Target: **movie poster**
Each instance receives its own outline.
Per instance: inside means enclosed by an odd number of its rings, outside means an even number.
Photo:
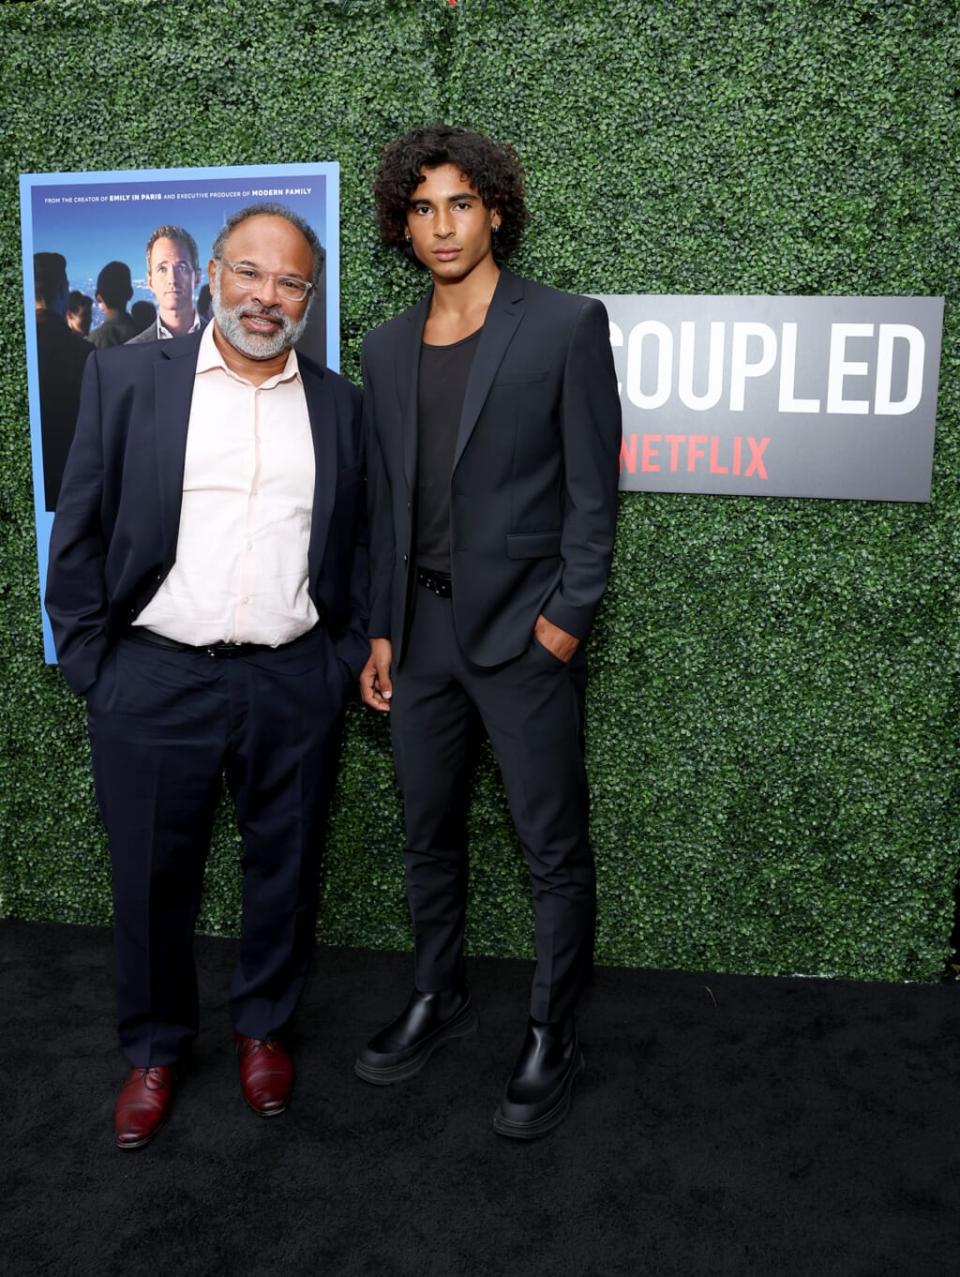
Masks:
[[[339,371],[338,164],[313,164],[20,175],[25,320],[30,424],[41,600],[45,589],[48,543],[62,475],[75,425],[80,383],[87,355],[103,346],[164,339],[202,328],[212,318],[208,266],[214,239],[229,215],[254,202],[284,203],[312,226],[325,250],[325,267],[310,313],[309,325],[297,348],[326,366]],[[49,623],[42,608],[45,659],[56,661]]]

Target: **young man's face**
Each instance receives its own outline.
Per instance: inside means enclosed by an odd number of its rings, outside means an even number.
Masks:
[[[159,237],[151,247],[148,277],[148,284],[154,293],[161,315],[177,316],[185,312],[192,314],[194,289],[199,283],[199,271],[194,265],[189,246],[178,239]]]
[[[491,258],[493,228],[499,226],[501,218],[498,211],[487,208],[467,178],[451,163],[422,170],[422,179],[411,197],[407,219],[408,232],[415,255],[438,279],[453,281],[466,277],[481,261]]]

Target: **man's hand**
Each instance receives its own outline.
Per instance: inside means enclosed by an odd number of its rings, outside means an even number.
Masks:
[[[359,677],[359,684],[362,701],[369,707],[383,713],[389,712],[392,693],[392,684],[390,678],[390,668],[392,660],[392,645],[390,640],[378,638],[370,640],[370,656]]]
[[[562,662],[568,663],[572,658],[580,644],[579,639],[552,623],[540,613],[537,618],[534,629],[534,634],[537,640]]]

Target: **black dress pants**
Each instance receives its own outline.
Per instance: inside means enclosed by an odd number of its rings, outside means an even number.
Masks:
[[[537,959],[529,1013],[541,1022],[559,1022],[571,1013],[591,968],[595,919],[595,874],[588,834],[588,797],[583,754],[583,708],[586,668],[582,650],[566,666],[533,638],[527,652],[494,669],[477,667],[465,658],[455,634],[451,601],[418,586],[409,639],[401,666],[392,673],[394,691],[390,717],[395,761],[405,807],[407,892],[415,933],[415,985],[424,993],[457,986],[461,978],[467,879],[466,815],[471,718],[479,714],[497,759],[516,828],[532,879]]]
[[[88,716],[98,803],[109,837],[112,862],[119,1036],[131,1064],[145,1066],[176,1063],[197,1031],[197,989],[192,942],[212,824],[225,772],[243,842],[243,895],[240,953],[231,988],[231,1017],[238,1032],[261,1039],[276,1033],[289,1021],[304,983],[315,930],[318,873],[325,821],[337,761],[344,704],[352,676],[335,655],[329,634],[319,628],[289,646],[239,657],[160,648],[135,638],[123,638],[107,656],[98,680],[88,694]]]

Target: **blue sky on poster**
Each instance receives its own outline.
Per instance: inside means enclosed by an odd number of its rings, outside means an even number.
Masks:
[[[33,251],[56,251],[66,256],[69,285],[93,296],[98,272],[108,261],[121,260],[129,265],[135,288],[135,298],[153,299],[146,283],[145,245],[154,228],[170,223],[184,226],[197,240],[204,277],[212,242],[227,216],[244,204],[262,200],[277,200],[302,215],[314,227],[323,245],[327,244],[325,176],[315,173],[286,173],[278,177],[231,176],[218,178],[95,181],[33,186],[32,194]]]

